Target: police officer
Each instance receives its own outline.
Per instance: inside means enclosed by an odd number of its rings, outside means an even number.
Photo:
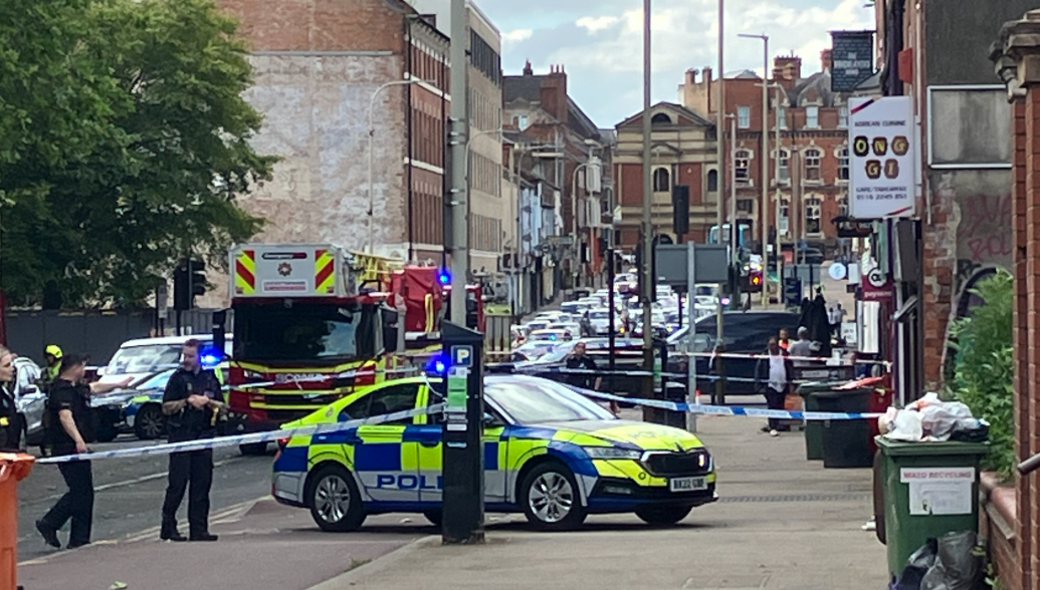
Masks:
[[[217,414],[223,408],[221,386],[213,371],[202,368],[199,351],[200,341],[192,339],[183,344],[181,365],[169,379],[163,396],[163,411],[167,418],[167,432],[170,443],[209,438],[215,435]],[[168,485],[163,506],[160,539],[174,541],[214,541],[218,538],[208,530],[209,500],[213,468],[212,449],[170,454]],[[189,534],[187,538],[177,531],[176,513],[182,501],[189,482],[191,482],[188,510]]]
[[[87,443],[92,441],[92,419],[89,402],[91,394],[108,392],[129,385],[130,377],[119,383],[103,384],[98,383],[86,384],[83,380],[88,360],[84,355],[70,354],[63,357],[58,375],[50,387],[44,419],[46,443],[51,455],[59,456],[89,453]],[[61,547],[56,533],[71,519],[71,529],[67,547],[71,549],[89,544],[91,531],[94,494],[90,461],[79,460],[57,464],[69,489],[44,517],[36,521],[36,527],[48,545],[57,548]]]
[[[20,423],[17,418],[16,395],[16,387],[13,361],[14,355],[4,347],[0,346],[0,450],[18,450]]]
[[[44,381],[49,384],[57,378],[62,364],[63,356],[62,349],[56,345],[52,344],[45,347],[44,355],[45,362],[44,375]]]

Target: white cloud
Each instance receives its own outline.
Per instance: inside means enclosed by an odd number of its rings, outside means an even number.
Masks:
[[[502,33],[502,41],[505,43],[518,43],[529,39],[533,33],[533,29],[515,29]]]
[[[588,14],[588,0],[478,0],[481,6],[501,29],[511,31],[502,36],[508,43],[503,52],[503,68],[507,74],[519,73],[525,59],[530,58],[536,72],[547,72],[550,64],[563,64],[570,78],[568,88],[575,101],[601,126],[611,126],[641,108],[643,14],[639,3],[628,0],[597,0],[594,14]],[[819,70],[820,51],[831,46],[829,31],[874,29],[872,9],[863,8],[864,0],[726,0],[725,71],[748,69],[762,71],[762,42],[737,37],[737,33],[763,33],[770,36],[770,58],[793,53],[803,58],[803,76]],[[715,67],[717,60],[717,0],[652,0],[653,99],[674,101],[676,86],[682,82],[684,73],[689,68]]]
[[[619,19],[615,16],[601,16],[597,17],[583,17],[577,20],[576,24],[581,27],[586,29],[590,32],[596,32],[607,28],[615,24]]]

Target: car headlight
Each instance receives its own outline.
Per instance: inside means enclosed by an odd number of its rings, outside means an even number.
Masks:
[[[639,460],[642,456],[643,452],[639,450],[632,450],[613,447],[584,447],[585,452],[593,459],[626,459]]]

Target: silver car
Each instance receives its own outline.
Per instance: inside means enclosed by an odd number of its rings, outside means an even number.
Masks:
[[[22,439],[26,446],[43,444],[43,426],[42,422],[47,398],[38,385],[42,373],[40,367],[28,357],[18,357],[14,360],[15,378],[14,392],[19,420],[23,428]]]

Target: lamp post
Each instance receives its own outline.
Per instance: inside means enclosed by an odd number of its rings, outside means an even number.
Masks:
[[[724,117],[726,110],[724,84],[724,36],[725,0],[718,0],[717,6],[718,30],[717,101],[716,110],[716,155],[718,170],[717,178],[719,179],[718,185],[717,220],[717,244],[724,244],[723,229],[725,213],[725,194],[724,190],[725,168],[725,121]],[[722,305],[717,306],[716,336],[717,342],[723,342],[723,326],[724,318]],[[735,228],[730,228],[732,233]]]
[[[764,34],[758,35],[740,33],[738,37],[759,39],[763,41],[764,50],[763,55],[762,104],[762,127],[761,185],[761,197],[759,210],[761,242],[765,273],[768,271],[768,258],[766,250],[766,245],[768,240],[767,225],[767,216],[769,181],[769,157],[768,112],[769,108],[768,99],[769,47],[769,37]],[[763,280],[761,295],[761,302],[764,308],[768,303],[768,291]]]
[[[643,97],[642,130],[643,134],[642,167],[643,178],[642,223],[642,285],[643,351],[644,371],[653,371],[654,361],[652,319],[653,278],[652,274],[653,240],[651,154],[651,64],[651,0],[643,0]],[[654,381],[652,377],[644,377],[642,391],[644,397],[652,397]]]
[[[770,86],[779,92],[777,107],[775,111],[776,116],[775,139],[777,153],[775,164],[774,176],[776,180],[775,199],[775,235],[774,254],[776,261],[775,267],[778,282],[777,295],[778,303],[782,302],[782,293],[783,275],[781,269],[781,242],[779,221],[781,217],[781,211],[780,164],[780,154],[782,149],[781,132],[782,122],[780,109],[784,90],[779,84],[774,83]]]
[[[368,113],[368,160],[367,183],[368,200],[367,219],[367,254],[374,254],[374,203],[373,170],[374,157],[373,140],[375,132],[373,118],[375,101],[377,97],[384,89],[394,86],[415,84],[424,81],[417,79],[409,79],[405,80],[396,80],[385,83],[378,87],[370,97]]]

